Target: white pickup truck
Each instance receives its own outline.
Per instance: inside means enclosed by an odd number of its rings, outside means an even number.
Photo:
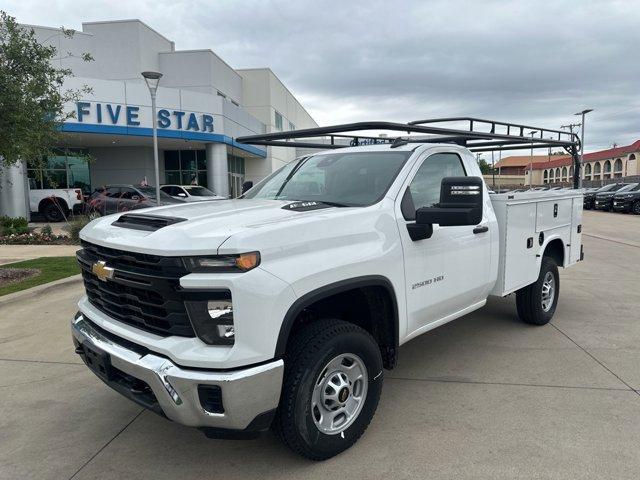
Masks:
[[[264,179],[239,199],[161,207],[96,219],[81,231],[82,247],[78,254],[86,289],[71,327],[75,348],[90,369],[108,385],[139,404],[181,424],[197,427],[210,437],[248,436],[273,427],[290,449],[312,460],[326,459],[350,447],[363,434],[374,414],[382,391],[383,370],[395,367],[400,344],[484,306],[488,296],[516,294],[518,315],[524,322],[542,326],[551,320],[558,302],[560,281],[558,267],[567,267],[582,259],[581,231],[582,195],[578,190],[490,194],[470,149],[454,144],[410,140],[326,150],[299,158]]]
[[[41,213],[48,222],[57,222],[65,220],[71,212],[76,213],[81,213],[83,202],[83,197],[81,189],[66,188],[62,189],[41,189],[35,188],[35,181],[30,178],[29,189],[29,204],[31,213]]]

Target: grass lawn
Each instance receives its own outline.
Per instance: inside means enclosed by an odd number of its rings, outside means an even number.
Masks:
[[[36,259],[23,261],[0,266],[0,269],[5,268],[33,268],[41,270],[39,274],[29,278],[8,285],[0,286],[0,296],[19,291],[56,280],[74,275],[79,274],[80,270],[75,257],[44,257]]]

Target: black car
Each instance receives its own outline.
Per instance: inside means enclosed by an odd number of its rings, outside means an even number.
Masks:
[[[605,192],[600,191],[596,192],[595,203],[595,210],[611,211],[613,204],[613,198],[614,194],[625,191],[629,188],[635,184],[626,184],[615,184],[620,186]]]
[[[614,194],[612,207],[614,211],[627,212],[632,212],[635,214],[640,215],[640,183],[636,183],[629,185],[633,188],[621,189]]]
[[[110,185],[96,189],[86,202],[86,214],[93,217],[157,206],[155,187],[127,185]],[[173,198],[161,191],[161,203],[165,205],[169,204],[184,203],[184,201]]]
[[[586,210],[594,209],[595,205],[596,196],[598,193],[613,192],[617,191],[625,185],[624,183],[616,183],[614,184],[609,184],[599,188],[593,191],[585,191],[584,195],[583,204],[583,208]]]

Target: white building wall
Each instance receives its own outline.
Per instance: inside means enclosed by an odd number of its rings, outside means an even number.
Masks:
[[[160,70],[164,75],[162,81],[163,86],[196,91],[213,95],[217,95],[219,91],[227,98],[241,105],[243,101],[242,77],[211,50],[193,50],[189,51],[178,51],[159,54]],[[186,76],[185,72],[190,72]]]
[[[94,189],[104,185],[122,183],[129,184],[133,183],[138,184],[146,176],[149,185],[155,183],[153,147],[115,147],[96,147],[88,149],[91,160],[90,168],[91,178],[91,183]],[[160,177],[164,179],[164,162],[160,161]],[[162,151],[159,158],[163,158]]]

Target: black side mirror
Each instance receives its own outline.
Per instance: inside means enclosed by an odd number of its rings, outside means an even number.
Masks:
[[[416,225],[428,225],[437,224],[444,226],[478,225],[482,220],[483,198],[483,180],[478,177],[446,177],[441,180],[440,202],[435,207],[424,207],[416,210]]]
[[[253,182],[251,181],[245,181],[242,185],[242,192],[243,194],[248,190],[253,187]]]

